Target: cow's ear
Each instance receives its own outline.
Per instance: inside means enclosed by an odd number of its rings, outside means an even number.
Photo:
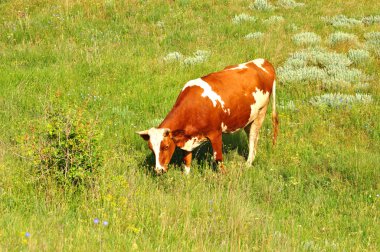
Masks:
[[[170,136],[173,140],[175,143],[183,141],[186,141],[188,139],[183,130],[176,130],[172,132],[170,132]]]
[[[135,132],[138,134],[146,141],[148,141],[150,138],[148,131],[149,130],[145,130],[143,131]]]

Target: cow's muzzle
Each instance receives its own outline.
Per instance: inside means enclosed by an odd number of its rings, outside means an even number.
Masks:
[[[167,172],[167,167],[157,167],[153,170],[156,172],[156,175],[161,175]]]

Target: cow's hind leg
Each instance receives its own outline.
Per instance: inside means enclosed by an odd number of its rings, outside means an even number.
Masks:
[[[256,119],[249,125],[245,128],[245,130],[247,134],[249,143],[248,142],[249,148],[249,152],[247,160],[247,165],[251,165],[255,158],[255,156],[257,152],[257,147],[259,135],[259,131],[265,118],[266,113],[267,109],[267,105],[260,110]]]

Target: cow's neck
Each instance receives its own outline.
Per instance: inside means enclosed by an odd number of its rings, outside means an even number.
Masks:
[[[174,107],[169,113],[159,126],[159,128],[167,128],[171,130],[171,131],[180,130],[184,130],[184,124],[186,120],[184,117],[185,116],[180,110],[178,107]]]

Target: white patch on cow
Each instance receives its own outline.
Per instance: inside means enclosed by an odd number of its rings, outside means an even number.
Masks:
[[[159,158],[160,154],[160,149],[161,143],[164,137],[164,134],[167,129],[162,129],[152,128],[150,129],[149,129],[148,133],[150,137],[150,143],[151,141],[153,151],[155,155],[156,163],[156,170],[163,170],[164,167],[160,164]]]
[[[259,110],[266,105],[269,101],[269,92],[265,92],[265,93],[261,90],[257,88],[256,87],[256,91],[252,93],[253,96],[255,100],[255,103],[251,105],[251,111],[249,121],[245,124],[247,125],[256,119],[258,115]]]
[[[229,116],[230,114],[230,109],[227,109],[227,112]]]
[[[231,68],[226,69],[227,71],[230,70],[234,70],[247,69],[248,67],[247,68],[246,63],[241,63],[243,64],[239,64],[238,66]]]
[[[184,174],[187,175],[190,173],[190,167],[189,167],[185,165],[184,168]]]
[[[267,73],[270,73],[267,71],[268,70],[264,68],[263,65],[265,62],[265,60],[263,59],[256,59],[252,61],[254,64]]]
[[[221,126],[222,132],[225,132],[223,133],[227,132],[227,127],[222,121]]]
[[[214,160],[216,160],[217,152],[214,152],[213,155]]]
[[[186,142],[185,143],[183,147],[180,148],[187,151],[191,151],[200,145],[207,140],[206,138],[202,139],[196,138],[198,137],[194,137],[192,138]]]
[[[204,91],[201,96],[209,98],[213,104],[214,108],[215,106],[216,108],[217,102],[219,102],[224,112],[228,112],[227,111],[224,106],[224,102],[220,96],[215,92],[214,92],[209,84],[200,78],[194,80],[192,80],[186,83],[182,90],[182,91],[186,89],[187,87],[196,86],[201,87]]]

